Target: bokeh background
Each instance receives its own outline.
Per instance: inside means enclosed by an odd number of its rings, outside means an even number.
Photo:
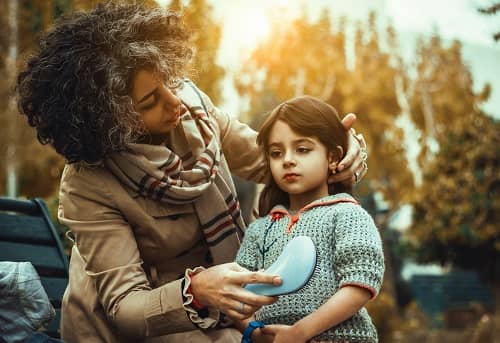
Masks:
[[[366,137],[369,150],[369,172],[357,187],[356,194],[375,219],[383,236],[387,265],[382,293],[368,307],[377,326],[381,342],[500,342],[500,171],[500,2],[485,0],[374,0],[370,1],[324,0],[294,1],[274,0],[144,0],[148,6],[164,6],[183,11],[185,20],[192,30],[196,54],[187,73],[213,100],[215,104],[256,128],[270,109],[283,100],[304,94],[317,96],[333,105],[342,115],[353,111],[359,117],[354,127]],[[0,0],[0,194],[16,197],[43,197],[54,215],[57,207],[58,184],[64,161],[49,148],[38,143],[34,132],[17,112],[14,84],[17,72],[34,47],[37,34],[50,27],[59,16],[72,11],[93,8],[100,0]],[[255,189],[239,179],[238,185],[246,217],[250,217]]]

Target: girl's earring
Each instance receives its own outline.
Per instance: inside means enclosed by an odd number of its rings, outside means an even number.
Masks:
[[[329,168],[332,174],[335,174],[337,169],[338,161],[335,157],[335,154],[331,152],[329,152],[328,158],[329,164]]]
[[[335,162],[333,162],[329,164],[329,168],[332,174],[335,174],[336,172],[337,164],[336,160]]]

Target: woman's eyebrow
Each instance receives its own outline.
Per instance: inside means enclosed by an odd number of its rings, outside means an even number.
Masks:
[[[138,103],[140,103],[144,101],[151,96],[157,91],[157,88],[154,89],[150,92],[148,93],[139,100]]]

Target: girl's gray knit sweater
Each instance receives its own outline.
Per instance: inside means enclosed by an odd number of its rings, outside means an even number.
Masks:
[[[265,217],[259,218],[248,227],[242,244],[236,258],[236,262],[252,271],[269,267],[278,257],[289,240],[296,236],[306,235],[312,238],[317,250],[317,264],[313,276],[304,288],[292,294],[281,296],[276,303],[262,308],[256,315],[256,319],[268,324],[279,324],[292,325],[318,308],[343,286],[352,285],[362,287],[370,291],[372,298],[376,296],[381,286],[384,270],[384,259],[380,235],[371,217],[349,194],[342,193],[320,199],[308,205],[292,216],[283,206],[277,206]],[[362,308],[352,317],[315,337],[315,339],[322,340],[358,342],[377,342],[377,332],[365,308]]]

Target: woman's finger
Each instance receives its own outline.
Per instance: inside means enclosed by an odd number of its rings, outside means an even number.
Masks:
[[[233,299],[229,303],[230,305],[226,308],[222,309],[222,311],[233,318],[238,319],[244,319],[248,318],[254,314],[262,306],[253,306],[244,302]]]
[[[281,277],[278,275],[267,274],[267,273],[261,271],[253,272],[246,269],[240,266],[236,267],[232,266],[231,271],[227,273],[227,277],[231,280],[230,282],[234,284],[243,285],[255,283],[262,283],[274,285],[276,286],[281,285],[282,281]]]
[[[355,183],[356,182],[354,173],[357,172],[361,173],[361,171],[363,168],[363,160],[360,158],[356,158],[353,162],[348,168],[343,170],[343,171],[333,174],[329,177],[329,181],[336,182],[342,182],[351,181],[351,183]],[[360,178],[359,179],[363,176],[362,175],[358,177]]]
[[[229,269],[236,272],[236,276],[238,280],[242,280],[242,284],[255,283],[267,283],[275,285],[280,285],[282,282],[280,275],[273,275],[265,273],[264,269],[254,272],[247,269],[241,266],[234,262],[228,263]]]
[[[278,275],[274,275],[268,274],[264,272],[250,272],[238,272],[238,280],[241,280],[241,284],[262,283],[271,284],[276,286],[281,285],[282,281],[281,277]]]
[[[338,168],[338,172],[342,172],[345,168],[346,169],[350,168],[354,162],[354,161],[358,160],[362,161],[361,155],[361,147],[359,142],[350,131],[348,137],[348,148],[346,154],[343,159],[339,163]]]
[[[239,313],[243,315],[251,315],[257,311],[260,307],[261,306],[256,306],[234,299],[231,301],[231,305],[230,309]]]
[[[256,294],[243,288],[242,285],[252,283],[259,283],[263,282],[270,283],[277,285],[281,284],[281,278],[276,276],[271,275],[260,272],[238,271],[232,271],[227,274],[226,282],[227,281],[226,287],[223,288],[223,293],[221,293],[224,297],[234,299],[230,301],[241,302],[252,308],[254,312],[264,305],[269,305],[277,301],[277,297],[270,297]],[[234,307],[234,303],[233,306],[229,305],[229,307]]]
[[[357,118],[355,114],[351,113],[349,113],[341,120],[342,124],[346,130],[350,130],[354,124]]]
[[[257,309],[263,306],[268,305],[275,303],[278,299],[277,297],[265,296],[256,294],[243,288],[235,288],[230,296],[235,300],[239,302],[242,302]]]

